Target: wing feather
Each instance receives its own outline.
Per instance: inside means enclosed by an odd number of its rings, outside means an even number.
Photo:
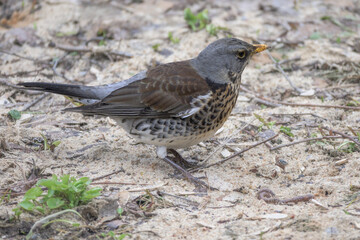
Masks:
[[[161,65],[147,71],[146,77],[145,77],[113,91],[98,103],[66,110],[80,112],[87,114],[91,114],[113,116],[118,116],[135,118],[148,117],[186,117],[191,115],[200,109],[199,104],[207,104],[206,98],[211,98],[212,93],[207,83],[194,69],[188,61],[184,61]],[[201,99],[201,101],[196,100]]]

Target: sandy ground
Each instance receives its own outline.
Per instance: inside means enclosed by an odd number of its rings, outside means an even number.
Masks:
[[[80,229],[64,224],[55,224],[35,230],[37,239],[93,239],[111,230],[118,235],[125,232],[131,234],[125,238],[147,239],[360,239],[360,148],[354,143],[342,144],[349,140],[343,138],[308,142],[272,150],[271,147],[317,136],[336,134],[318,128],[323,126],[351,136],[360,132],[360,1],[354,1],[257,1],[139,1],[46,0],[36,3],[30,12],[31,1],[25,1],[17,14],[2,15],[0,49],[19,55],[0,53],[0,185],[1,189],[0,236],[4,239],[22,239],[33,224],[44,216],[24,213],[18,221],[10,221],[12,211],[30,186],[26,184],[34,165],[44,170],[41,175],[31,174],[33,179],[68,173],[75,177],[87,176],[93,179],[118,171],[118,173],[98,180],[103,188],[102,196],[78,210],[87,220]],[[222,130],[213,139],[180,151],[186,158],[214,163],[235,152],[250,146],[280,131],[281,126],[289,127],[294,135],[290,137],[282,133],[267,145],[260,145],[229,161],[194,173],[219,190],[197,193],[195,187],[185,180],[174,176],[174,170],[156,157],[155,147],[136,143],[109,118],[87,117],[73,113],[64,113],[58,110],[73,105],[62,96],[21,91],[8,86],[23,81],[36,81],[98,85],[122,80],[155,64],[193,58],[209,43],[228,34],[251,42],[255,40],[270,44],[273,48],[270,53],[281,65],[290,79],[304,93],[298,94],[289,84],[266,53],[254,57],[243,74],[243,84],[248,91],[241,92],[236,108]],[[185,6],[197,11],[207,8],[213,25],[228,28],[230,32],[221,32],[217,36],[211,36],[204,30],[193,32],[187,26],[182,15]],[[270,188],[280,200],[313,193],[317,202],[300,202],[296,204],[273,204],[257,199],[257,192],[263,188]],[[87,42],[93,50],[105,48],[129,54],[131,58],[91,52],[73,54],[53,47],[51,43],[69,46],[83,45]],[[299,104],[351,106],[355,109],[274,105],[259,101],[258,97]],[[140,210],[138,198],[149,193],[153,198],[153,208]],[[42,133],[50,141],[61,140],[60,145],[53,150],[42,151]],[[13,109],[24,111],[20,120],[14,121],[8,117],[8,112]],[[125,208],[124,216],[119,220],[114,212],[119,206]],[[261,116],[267,122],[277,122],[272,126],[264,126],[254,114]],[[169,31],[181,41],[176,44],[168,40]],[[280,160],[287,163],[284,170],[274,163]],[[9,191],[17,194],[6,197]],[[158,51],[152,48],[158,43]],[[92,210],[93,218],[87,217]]]

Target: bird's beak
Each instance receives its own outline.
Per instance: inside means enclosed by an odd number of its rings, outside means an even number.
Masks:
[[[258,53],[263,51],[269,48],[267,45],[263,44],[253,44],[254,49],[253,52],[254,53]]]

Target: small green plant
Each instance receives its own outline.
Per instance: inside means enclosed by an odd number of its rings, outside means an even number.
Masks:
[[[291,132],[291,128],[289,127],[281,126],[280,128],[280,132],[281,132],[289,136],[290,137],[294,137],[294,134]]]
[[[51,179],[43,179],[39,180],[35,187],[31,188],[25,193],[24,198],[14,210],[16,217],[19,217],[23,210],[31,212],[44,214],[54,209],[70,209],[82,204],[85,204],[101,194],[101,188],[97,187],[87,190],[88,187],[92,181],[87,177],[83,177],[79,179],[72,177],[68,174],[66,174],[59,178],[54,174]],[[42,187],[47,189],[43,191]]]
[[[8,113],[8,116],[13,120],[15,121],[20,119],[21,117],[21,112],[17,110],[13,109],[14,110],[10,110]]]
[[[115,235],[117,234],[112,231],[107,232],[109,233],[101,233],[99,238],[99,236],[96,237],[99,239],[103,238],[110,239],[108,238],[115,240],[121,240],[125,238],[126,236],[130,236],[129,235],[128,233],[123,233],[119,235]]]
[[[48,139],[42,134],[40,132],[40,134],[43,139],[44,144],[44,148],[45,152],[47,150],[55,151],[53,150],[62,142],[59,140],[54,141],[50,143],[49,143]]]
[[[272,128],[276,123],[275,121],[271,121],[269,122],[264,119],[264,118],[259,115],[254,113],[254,116],[263,124],[261,125],[260,125],[258,130],[261,131],[262,131],[263,127],[264,126],[265,126],[269,129],[273,129]]]
[[[354,99],[353,99],[347,103],[346,106],[356,106],[354,107],[360,106],[360,102]]]
[[[152,49],[156,52],[160,51],[159,50],[160,44],[159,43],[157,44],[152,45]]]
[[[121,218],[124,211],[124,209],[122,208],[118,208],[117,210],[117,214],[118,213],[120,218]]]
[[[206,9],[199,13],[195,15],[191,10],[190,8],[186,8],[184,11],[184,18],[190,28],[194,31],[198,31],[205,28],[208,23],[209,23],[208,10]]]
[[[216,26],[210,23],[210,20],[208,14],[208,10],[206,9],[197,14],[193,13],[190,8],[186,8],[184,11],[184,18],[189,27],[194,31],[199,31],[203,29],[205,29],[210,35],[215,36],[217,35],[219,31],[229,31],[229,29],[228,28]]]
[[[174,37],[172,32],[169,32],[168,34],[168,38],[172,43],[177,44],[181,41],[179,40],[181,39]]]
[[[354,142],[346,140],[338,147],[338,150],[340,150],[347,153],[352,153],[357,151],[357,146]]]
[[[99,31],[98,29],[97,35],[98,37],[102,37],[103,38],[99,41],[98,45],[101,46],[105,46],[106,44],[106,43],[105,39],[107,38],[107,34],[106,30],[104,30],[100,29]]]
[[[329,21],[333,24],[339,27],[343,30],[349,31],[352,32],[352,30],[346,26],[342,24],[339,20],[331,16],[322,16],[320,19],[323,21]]]
[[[213,36],[217,36],[218,32],[221,31],[229,31],[229,29],[225,27],[216,26],[212,24],[208,24],[207,26],[206,24],[206,30],[209,34]]]

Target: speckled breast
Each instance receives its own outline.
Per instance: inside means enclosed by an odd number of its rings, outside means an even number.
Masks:
[[[238,94],[238,87],[233,84],[228,84],[214,91],[211,98],[206,105],[194,114],[186,118],[180,118],[152,119],[137,119],[132,121],[131,126],[130,133],[141,142],[161,146],[165,146],[169,148],[184,148],[196,144],[213,136],[218,129],[223,125],[230,115],[232,110],[235,106]]]

